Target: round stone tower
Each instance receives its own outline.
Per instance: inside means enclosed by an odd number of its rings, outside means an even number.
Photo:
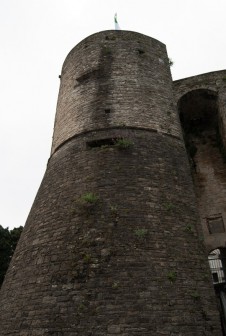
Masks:
[[[45,175],[32,208],[3,285],[0,297],[0,335],[27,336],[47,335],[62,336],[108,336],[112,335],[131,336],[170,335],[182,336],[221,335],[213,291],[205,253],[203,249],[192,181],[172,92],[172,82],[165,45],[154,39],[137,33],[125,31],[105,31],[90,36],[77,45],[68,55],[63,65],[51,155]]]

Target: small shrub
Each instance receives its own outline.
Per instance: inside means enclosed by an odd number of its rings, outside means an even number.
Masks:
[[[169,65],[170,67],[173,66],[174,63],[171,58],[168,59]]]
[[[118,208],[117,210],[117,206],[114,205],[110,205],[110,211],[113,213],[117,213]]]
[[[111,54],[111,50],[108,46],[104,46],[103,51],[104,55],[110,55]]]
[[[130,140],[126,139],[117,139],[115,142],[115,147],[119,148],[120,149],[126,149],[132,146],[133,146],[133,144]]]
[[[171,203],[166,203],[165,205],[165,209],[168,211],[172,211],[174,209],[174,205]]]
[[[81,200],[86,203],[89,204],[94,204],[98,201],[98,197],[93,193],[89,192],[91,193],[87,193],[81,196]]]
[[[100,147],[102,151],[103,150],[110,148],[109,147],[111,146],[107,145],[103,145]]]
[[[141,228],[140,229],[136,229],[134,232],[137,237],[145,237],[147,235],[148,231],[147,229]]]
[[[119,282],[115,281],[114,283],[113,281],[112,287],[113,289],[117,289],[119,286]]]
[[[86,308],[85,304],[81,303],[80,303],[77,309],[79,315],[85,312]]]
[[[122,123],[119,124],[119,126],[125,128],[126,126],[126,124],[122,122]]]
[[[190,224],[188,224],[185,228],[186,231],[190,233],[194,233],[194,227]]]
[[[89,254],[85,254],[83,257],[83,261],[86,263],[90,263],[91,259],[91,255]]]
[[[173,283],[175,282],[177,277],[177,273],[174,271],[169,271],[167,276],[170,282]]]
[[[194,291],[191,295],[194,300],[199,300],[200,298],[200,296],[198,292],[196,291]]]
[[[203,275],[203,280],[207,280],[210,279],[210,276],[206,274]]]

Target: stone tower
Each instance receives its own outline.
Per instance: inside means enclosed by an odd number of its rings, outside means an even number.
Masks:
[[[207,263],[201,240],[201,228],[198,218],[192,180],[172,91],[172,82],[165,45],[154,39],[137,33],[124,31],[105,31],[90,36],[77,45],[68,55],[63,65],[51,155],[45,175],[32,208],[3,285],[0,297],[0,335],[21,336],[108,336],[112,335],[131,336],[169,335],[182,336],[221,335],[218,316]]]

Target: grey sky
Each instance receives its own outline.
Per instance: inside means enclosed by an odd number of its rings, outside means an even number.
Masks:
[[[60,74],[63,61],[70,50],[81,40],[89,35],[102,30],[114,29],[114,13],[118,12],[118,20],[122,29],[136,31],[153,37],[166,44],[169,56],[174,62],[172,73],[174,80],[202,73],[219,70],[226,68],[226,22],[225,18],[226,8],[226,0],[135,0],[7,0],[0,0],[0,102],[1,106],[0,115],[0,151],[1,155],[0,178],[0,225],[11,228],[24,224],[44,173],[50,150],[59,83],[58,75]]]

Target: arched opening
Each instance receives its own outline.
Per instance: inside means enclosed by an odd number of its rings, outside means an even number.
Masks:
[[[217,141],[217,136],[216,132],[218,127],[218,114],[217,95],[215,92],[208,90],[200,89],[189,92],[182,97],[179,101],[178,106],[181,124],[183,129],[184,138],[188,154],[194,165],[193,169],[196,168],[196,160],[194,159],[197,152],[198,147],[202,144],[210,143],[212,141]]]
[[[206,246],[212,250],[218,246],[225,246],[226,238],[226,201],[226,153],[224,144],[224,132],[223,125],[218,106],[218,96],[216,92],[205,89],[197,89],[186,94],[179,100],[178,105],[179,114],[182,127],[186,147],[191,168],[198,204]]]

